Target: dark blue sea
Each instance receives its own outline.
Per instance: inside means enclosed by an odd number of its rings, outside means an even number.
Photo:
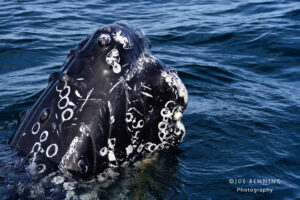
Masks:
[[[17,0],[0,0],[0,199],[123,199],[140,199],[153,200],[157,199],[196,200],[253,200],[264,199],[289,200],[300,199],[300,0],[222,0],[192,1],[179,0],[169,1],[129,1],[119,0],[87,1],[33,0],[29,1]],[[124,20],[144,30],[152,43],[152,53],[167,65],[175,68],[189,91],[189,103],[184,113],[183,120],[187,131],[184,141],[175,149],[163,152],[142,171],[131,166],[103,183],[93,179],[66,178],[62,175],[52,174],[40,176],[32,176],[24,158],[6,143],[16,129],[19,112],[31,107],[47,85],[49,75],[53,72],[59,71],[69,51],[88,35],[104,25],[120,20]]]

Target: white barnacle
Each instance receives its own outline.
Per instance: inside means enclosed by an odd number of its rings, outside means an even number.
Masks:
[[[170,109],[170,108],[175,106],[177,104],[173,101],[172,100],[168,101],[165,105],[165,108]]]
[[[79,126],[79,131],[83,134],[87,136],[89,136],[90,130],[88,126],[84,123],[81,123],[80,128]]]
[[[113,124],[115,122],[115,118],[116,117],[112,116],[110,118],[110,124]]]
[[[164,107],[161,111],[161,116],[165,117],[170,118],[172,114],[171,111],[165,108]]]
[[[65,121],[66,121],[70,120],[73,116],[74,113],[72,109],[71,108],[67,108],[67,109],[63,111],[61,115],[63,123]]]
[[[140,144],[137,150],[138,153],[141,153],[144,147],[144,144]]]
[[[163,71],[162,70],[161,75],[162,77],[166,78],[168,76],[167,72]]]
[[[57,154],[58,150],[58,145],[56,144],[52,144],[48,146],[46,150],[46,155],[48,158],[52,158],[53,157]]]
[[[44,164],[38,164],[36,167],[38,171],[37,170],[37,174],[39,174],[44,173],[46,169],[46,165]]]
[[[68,97],[66,96],[62,97],[58,102],[58,108],[60,109],[64,109],[69,105],[69,101],[70,102]]]
[[[128,145],[126,148],[126,154],[127,156],[131,154],[133,151],[133,146],[132,145]]]
[[[107,156],[108,151],[107,147],[103,147],[102,149],[101,147],[100,154],[103,158],[106,154]]]
[[[113,68],[113,72],[116,73],[120,73],[121,71],[120,59],[119,52],[118,50],[114,48],[114,49],[111,50],[106,56],[106,62]]]
[[[128,49],[132,48],[132,46],[130,42],[127,37],[123,34],[121,30],[120,30],[115,33],[113,33],[113,37],[115,41],[119,42],[121,45],[122,43],[122,45],[124,49]]]
[[[113,151],[109,151],[108,154],[108,160],[111,161],[115,161],[116,159],[115,155]]]
[[[166,80],[167,83],[171,83],[172,79],[170,75],[168,75],[165,80]]]
[[[109,150],[113,150],[116,142],[116,138],[109,138],[108,140],[108,144]]]
[[[125,122],[128,123],[132,121],[133,119],[133,114],[128,112],[127,114],[126,112],[126,115]]]
[[[132,137],[134,139],[138,139],[139,137],[140,131],[135,131]]]
[[[184,99],[184,103],[187,104],[188,100],[188,93],[186,88],[178,76],[177,73],[173,72],[169,72],[163,71],[161,72],[161,76],[165,78],[165,82],[171,87],[175,87],[176,89],[177,94],[176,95],[178,94],[178,96]]]
[[[153,152],[157,149],[157,145],[156,144],[151,142],[147,142],[145,145],[145,149],[149,151],[149,152]]]
[[[40,142],[36,142],[33,146],[31,152],[29,153],[36,153],[40,151],[41,149],[41,143]]]
[[[37,134],[39,132],[40,128],[40,124],[41,123],[37,122],[32,126],[32,129],[31,130],[33,135]]]
[[[167,122],[163,121],[162,121],[160,122],[159,122],[158,126],[159,130],[166,130],[167,126],[168,126]]]
[[[47,140],[48,136],[48,131],[43,131],[40,136],[40,142],[45,142]]]
[[[133,124],[132,126],[133,129],[143,128],[144,124],[144,119],[143,121],[142,119],[138,121],[135,127]]]
[[[68,97],[70,93],[70,86],[65,85],[63,89],[59,92],[59,97],[64,98],[64,97]]]
[[[60,93],[61,91],[62,93],[62,91],[67,85],[67,81],[63,80],[64,84],[64,86],[60,89],[59,87],[62,85],[58,84],[56,86],[56,91]]]
[[[101,45],[103,46],[109,44],[111,42],[111,38],[109,34],[104,33],[100,35],[99,40],[98,40]]]
[[[174,120],[178,121],[181,120],[182,116],[182,113],[180,112],[175,112],[174,117],[173,115]]]

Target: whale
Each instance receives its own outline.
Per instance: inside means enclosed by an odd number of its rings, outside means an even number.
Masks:
[[[186,88],[175,69],[167,66],[151,54],[151,42],[142,30],[125,22],[115,22],[115,23],[103,26],[87,37],[68,53],[67,58],[59,72],[52,73],[49,77],[49,83],[35,103],[30,109],[20,114],[18,127],[8,142],[12,147],[28,158],[29,164],[39,172],[45,172],[50,165],[62,171],[85,175],[99,174],[108,168],[117,168],[127,166],[144,157],[155,152],[175,147],[183,141],[186,131],[181,119],[188,102],[188,93]]]

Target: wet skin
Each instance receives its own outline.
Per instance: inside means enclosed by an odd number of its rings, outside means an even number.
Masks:
[[[32,108],[20,117],[19,126],[10,141],[10,145],[28,157],[31,165],[39,172],[44,172],[48,167],[47,162],[51,162],[61,170],[69,171],[81,174],[97,174],[108,168],[114,168],[125,166],[150,153],[178,145],[184,139],[185,129],[181,121],[182,114],[187,104],[188,98],[187,90],[174,69],[167,67],[159,60],[150,54],[150,41],[141,30],[130,25],[119,22],[105,26],[94,33],[78,44],[76,48],[71,50],[61,71],[50,75],[48,86]]]

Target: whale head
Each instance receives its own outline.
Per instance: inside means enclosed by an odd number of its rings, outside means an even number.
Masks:
[[[17,129],[10,141],[11,146],[28,156],[31,165],[36,166],[41,172],[47,169],[45,162],[50,161],[57,165],[59,169],[86,174],[93,174],[102,172],[105,168],[115,168],[133,162],[146,154],[178,145],[184,139],[185,129],[181,121],[182,114],[187,105],[188,99],[187,90],[175,70],[166,66],[158,59],[153,56],[150,52],[151,45],[149,40],[141,30],[125,23],[118,22],[99,29],[78,44],[76,48],[70,51],[61,71],[50,75],[48,86],[30,110],[23,116]]]

